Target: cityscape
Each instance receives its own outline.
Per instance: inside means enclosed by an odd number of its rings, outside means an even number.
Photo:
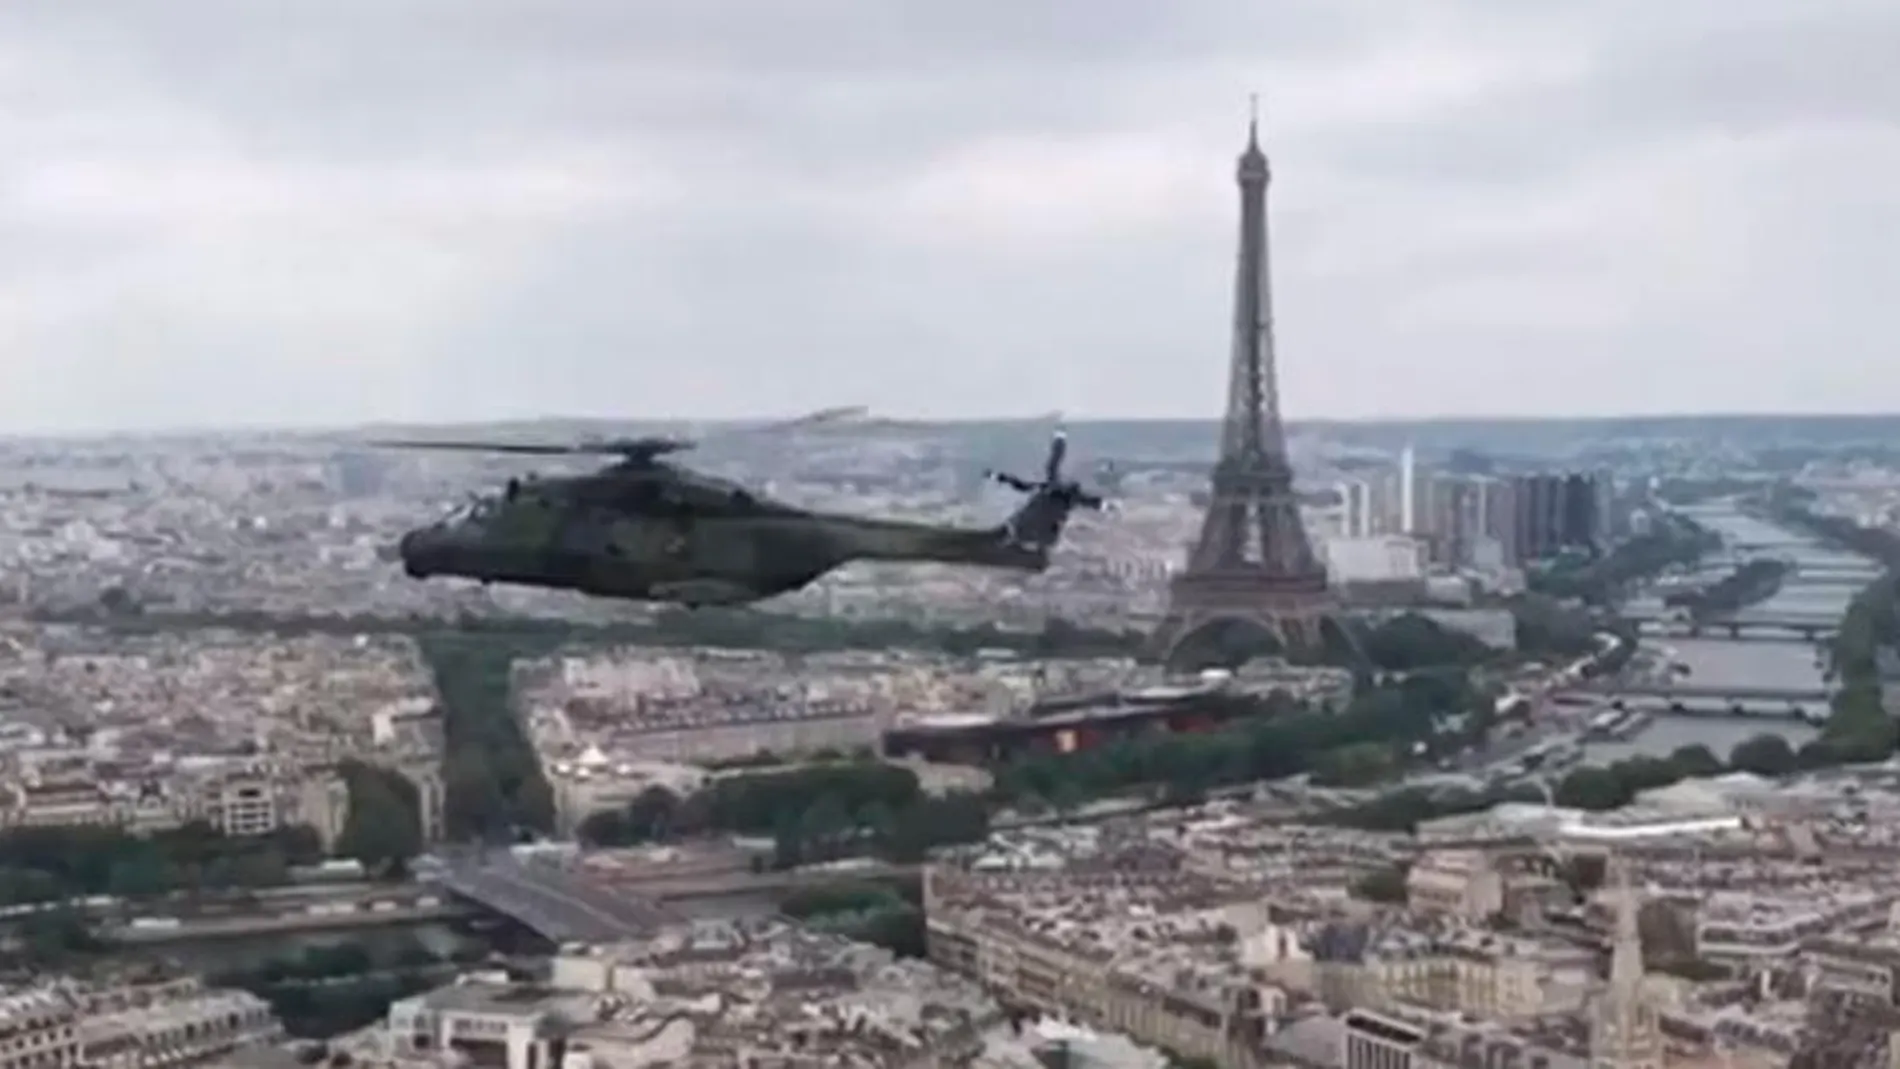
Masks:
[[[638,528],[671,523],[688,555],[711,528],[822,512],[832,522],[957,525],[958,538],[998,538],[990,557],[853,560],[756,599],[589,596],[550,582],[405,571],[404,542],[589,469],[586,448],[398,451],[364,429],[0,439],[0,1069],[844,1069],[1893,1069],[1900,1060],[1900,417],[1653,417],[1612,420],[1310,421],[1283,413],[1271,254],[1271,133],[1257,113],[1237,134],[1234,304],[1227,392],[1204,421],[1065,419],[918,422],[878,414],[768,428],[575,420],[424,430],[457,438],[604,443],[652,433],[703,438],[660,476],[718,497],[608,501]],[[590,568],[646,567],[625,529],[608,525]],[[653,472],[628,458],[599,477],[610,488]],[[1046,545],[1020,525],[1054,515]]]

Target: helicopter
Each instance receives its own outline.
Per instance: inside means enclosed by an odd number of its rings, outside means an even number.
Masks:
[[[687,438],[657,437],[537,444],[478,441],[387,440],[369,443],[382,448],[450,450],[533,456],[598,456],[613,462],[590,474],[510,479],[502,490],[478,496],[439,521],[403,534],[395,550],[408,577],[421,580],[444,576],[511,585],[568,590],[599,597],[678,604],[688,608],[740,606],[800,589],[838,567],[859,560],[931,562],[1030,572],[1044,571],[1074,509],[1103,510],[1104,500],[1063,476],[1067,435],[1055,433],[1038,480],[987,470],[984,477],[1027,496],[1025,501],[999,526],[976,528],[808,510],[662,459],[695,446]],[[861,409],[836,409],[752,430],[770,432],[826,424],[861,414]]]

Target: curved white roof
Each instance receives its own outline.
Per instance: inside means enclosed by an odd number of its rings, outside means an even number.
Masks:
[[[998,718],[992,714],[978,713],[934,713],[918,715],[909,722],[914,726],[932,728],[961,728],[982,726],[996,723]]]
[[[1583,824],[1567,824],[1562,830],[1563,837],[1580,840],[1621,841],[1676,835],[1736,830],[1745,827],[1741,817],[1727,816],[1620,826],[1595,826]]]

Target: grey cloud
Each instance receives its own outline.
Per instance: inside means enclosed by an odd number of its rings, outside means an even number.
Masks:
[[[110,15],[46,4],[0,16],[0,24],[56,38],[73,51],[134,70],[166,96],[215,113],[251,149],[290,158],[370,158],[425,146],[447,155],[521,154],[572,141],[611,138],[738,167],[776,166],[827,178],[887,175],[895,163],[982,135],[1089,132],[1172,96],[1212,66],[1318,60],[1355,47],[1367,13],[1382,9],[1368,0],[1296,0],[1268,5],[1236,0],[1161,5],[1142,0],[1054,0],[971,3],[736,0],[678,3],[625,0],[421,0],[268,6],[220,0],[147,6],[115,5]],[[1240,100],[1204,101],[1238,114]]]
[[[1900,64],[1900,6],[1867,0],[1793,4],[1772,0],[1720,4],[1691,0],[1670,5],[1604,0],[1589,19],[1570,19],[1569,36],[1586,60],[1573,72],[1556,72],[1550,84],[1475,102],[1433,121],[1392,128],[1342,131],[1324,147],[1329,157],[1348,167],[1395,173],[1404,181],[1435,178],[1451,184],[1490,183],[1510,185],[1537,180],[1692,137],[1711,134],[1739,138],[1803,123],[1861,121],[1900,124]]]
[[[1900,18],[1889,0],[1559,0],[1527,6],[1476,0],[1044,0],[1040,3],[781,0],[358,0],[262,7],[248,0],[79,5],[24,1],[0,10],[0,358],[31,373],[0,395],[0,423],[217,423],[240,405],[251,419],[451,418],[499,414],[720,414],[859,402],[919,413],[1025,410],[1214,415],[1221,407],[1232,248],[1231,158],[1248,89],[1268,93],[1285,395],[1294,414],[1900,405],[1900,373],[1874,362],[1896,256],[1876,235],[1897,229]],[[1104,136],[1164,146],[1059,176],[1005,160],[920,209],[912,187],[1009,138],[1081,155]],[[169,173],[205,183],[201,197],[154,184]],[[1458,58],[1501,60],[1459,85]],[[569,178],[574,188],[510,185],[521,175]],[[1066,206],[1061,226],[1038,226],[1037,206]],[[1137,183],[1115,167],[1169,170]]]

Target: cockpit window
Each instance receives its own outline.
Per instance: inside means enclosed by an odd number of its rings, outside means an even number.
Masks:
[[[454,525],[468,523],[482,523],[492,517],[500,508],[500,499],[493,497],[481,497],[468,502],[452,510],[442,521],[446,525]]]

